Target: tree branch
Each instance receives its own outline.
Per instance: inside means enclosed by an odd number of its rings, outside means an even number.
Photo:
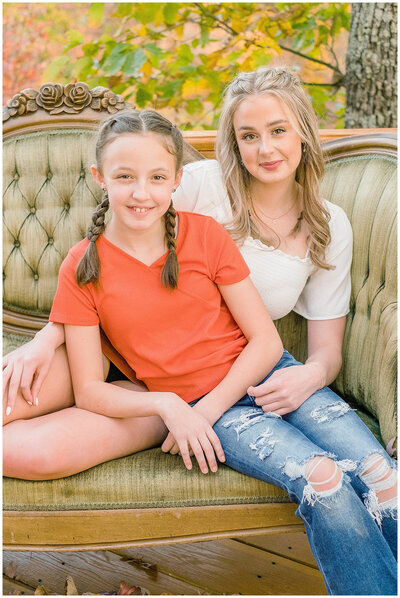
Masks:
[[[343,76],[343,74],[341,70],[333,65],[329,64],[324,61],[306,55],[302,53],[285,46],[282,44],[278,43],[278,46],[283,50],[287,51],[303,58],[317,63],[327,67],[338,73],[342,76]]]

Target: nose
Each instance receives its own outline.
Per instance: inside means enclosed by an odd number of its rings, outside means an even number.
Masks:
[[[133,187],[132,194],[133,199],[137,200],[138,201],[143,201],[147,200],[148,197],[147,188],[146,182],[143,180],[137,179]]]
[[[260,154],[265,155],[267,156],[273,152],[274,148],[273,141],[270,135],[266,134],[261,136],[260,140],[260,144],[259,148]]]

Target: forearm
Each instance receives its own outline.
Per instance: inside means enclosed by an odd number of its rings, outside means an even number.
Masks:
[[[311,378],[315,383],[317,387],[315,390],[328,385],[334,381],[338,374],[342,364],[342,355],[341,351],[338,347],[328,345],[314,350],[310,353],[305,363],[309,370]]]
[[[257,338],[251,339],[236,360],[228,373],[218,385],[197,403],[199,409],[205,414],[212,425],[220,418],[222,414],[246,394],[248,387],[259,383],[271,370],[276,364],[282,356],[283,348],[281,341],[278,335],[272,340],[266,340],[264,335]]]
[[[147,392],[133,391],[111,384],[100,381],[93,381],[86,384],[81,388],[75,391],[76,403],[77,407],[110,417],[117,418],[142,417],[158,415],[164,418],[167,410],[167,405],[176,400],[182,400],[173,393],[159,392]]]
[[[38,332],[35,336],[35,340],[42,343],[45,343],[47,347],[53,347],[54,350],[64,343],[65,343],[65,336],[64,325],[60,323],[48,322],[45,327]]]

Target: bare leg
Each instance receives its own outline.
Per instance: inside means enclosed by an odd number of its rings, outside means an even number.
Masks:
[[[168,432],[162,420],[157,416],[138,418],[117,419],[104,416],[73,407],[30,420],[21,420],[10,423],[3,431],[4,445],[3,453],[4,457],[3,474],[8,476],[34,480],[54,479],[74,474],[106,461],[134,453],[161,444]]]
[[[39,393],[39,406],[34,406],[28,405],[19,391],[14,408],[10,415],[5,415],[5,404],[3,404],[3,425],[19,419],[30,419],[62,409],[73,406],[75,403],[69,366],[65,344],[57,349],[48,374]],[[104,377],[108,375],[109,363],[108,359],[104,357]]]
[[[157,416],[142,418],[111,418],[80,409],[75,407],[67,356],[64,345],[57,350],[52,366],[39,395],[39,407],[29,406],[20,395],[10,416],[4,416],[3,441],[3,473],[7,476],[33,480],[52,479],[68,476],[108,460],[120,457],[161,444],[168,432],[162,420]],[[145,390],[127,381],[121,381],[114,384],[133,390]],[[104,377],[108,374],[109,362],[104,357]]]

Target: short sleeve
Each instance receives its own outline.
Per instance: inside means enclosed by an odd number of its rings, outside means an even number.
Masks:
[[[219,224],[209,217],[206,238],[207,256],[211,278],[216,284],[227,285],[236,283],[248,277],[250,273],[250,271],[238,248],[229,234],[220,224]]]
[[[207,159],[185,165],[183,169],[183,175],[179,186],[173,195],[173,203],[176,210],[186,211],[201,214],[213,217],[216,221],[222,224],[226,224],[230,222],[232,218],[232,212],[228,196],[223,183],[220,166],[216,160]]]
[[[335,268],[330,270],[315,268],[308,280],[293,310],[309,320],[327,320],[345,316],[349,311],[351,288],[350,267],[351,269],[353,239],[351,225],[345,213],[339,206],[326,202],[331,215],[330,226],[331,242],[326,252],[326,261]]]
[[[67,324],[78,325],[94,325],[99,324],[99,319],[91,291],[91,284],[81,287],[76,283],[75,272],[83,251],[77,254],[75,246],[69,253],[61,265],[59,273],[58,284],[49,318],[50,321]]]

